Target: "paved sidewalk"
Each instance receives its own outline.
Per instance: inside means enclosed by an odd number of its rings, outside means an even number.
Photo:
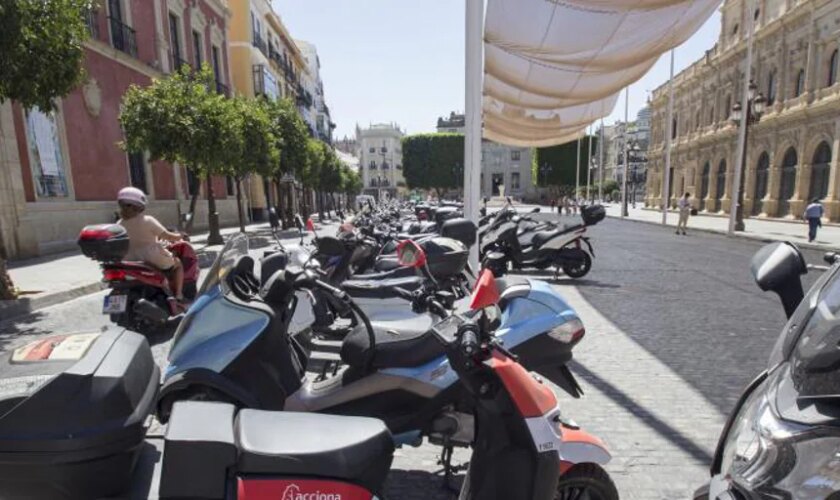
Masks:
[[[825,225],[819,230],[816,242],[808,243],[808,225],[804,222],[754,219],[748,218],[745,222],[746,231],[737,234],[738,237],[767,241],[790,241],[807,248],[830,250],[840,249],[840,226]],[[688,231],[701,230],[725,234],[728,230],[729,218],[710,215],[697,215],[689,218]],[[630,207],[628,219],[634,221],[660,224],[662,219],[661,211],[656,211]],[[607,205],[607,216],[619,218],[621,214],[620,204]],[[667,218],[667,225],[676,226],[679,214],[675,211],[669,211]]]

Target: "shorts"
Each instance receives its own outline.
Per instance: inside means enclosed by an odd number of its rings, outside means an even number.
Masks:
[[[176,264],[175,257],[170,252],[159,245],[155,244],[156,245],[151,245],[142,251],[141,260],[163,271],[169,271],[173,269]]]

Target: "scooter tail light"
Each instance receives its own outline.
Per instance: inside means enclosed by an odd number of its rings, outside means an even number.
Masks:
[[[549,336],[554,339],[566,344],[572,344],[578,342],[585,334],[585,329],[582,322],[578,319],[572,319],[554,328],[549,332]]]
[[[104,281],[110,282],[113,281],[122,281],[126,280],[127,276],[126,271],[118,269],[110,269],[104,271]]]

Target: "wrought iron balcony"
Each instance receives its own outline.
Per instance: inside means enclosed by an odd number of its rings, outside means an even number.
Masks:
[[[111,30],[111,41],[114,48],[132,56],[137,57],[136,33],[134,29],[126,25],[119,19],[111,17],[108,17]]]
[[[252,43],[254,47],[258,48],[267,58],[268,56],[268,51],[265,40],[261,36],[259,33],[255,32],[254,31]]]
[[[169,50],[170,64],[171,71],[176,72],[180,72],[184,66],[192,67],[189,62],[181,58],[181,54],[170,51]]]

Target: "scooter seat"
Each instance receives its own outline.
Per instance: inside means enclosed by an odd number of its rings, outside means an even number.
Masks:
[[[382,280],[387,279],[408,277],[417,275],[415,268],[405,267],[398,267],[398,268],[387,271],[359,274],[353,275],[352,280]]]
[[[371,367],[375,369],[417,367],[445,354],[444,348],[434,336],[430,329],[422,332],[415,332],[382,328],[380,324],[373,323],[376,344]],[[371,348],[368,333],[364,325],[360,325],[352,330],[344,339],[341,349],[341,357],[343,362],[352,367],[359,368],[365,368],[365,364]]]
[[[377,271],[388,271],[396,269],[401,267],[396,255],[393,256],[381,257],[377,259],[374,265],[374,269]]]
[[[342,289],[348,293],[351,297],[364,298],[389,298],[398,297],[399,295],[394,289],[394,287],[409,291],[413,291],[421,287],[424,281],[422,277],[416,276],[409,276],[396,278],[376,280],[347,280],[341,283]]]
[[[544,243],[557,236],[586,227],[582,224],[576,224],[572,225],[567,225],[553,230],[537,232],[531,240],[534,246],[538,247],[544,244]]]
[[[242,474],[261,474],[285,476],[299,476],[335,478],[363,485],[373,492],[378,492],[390,467],[394,449],[393,438],[383,422],[373,418],[244,409],[238,413],[235,425],[235,438],[239,449],[238,472]]]

